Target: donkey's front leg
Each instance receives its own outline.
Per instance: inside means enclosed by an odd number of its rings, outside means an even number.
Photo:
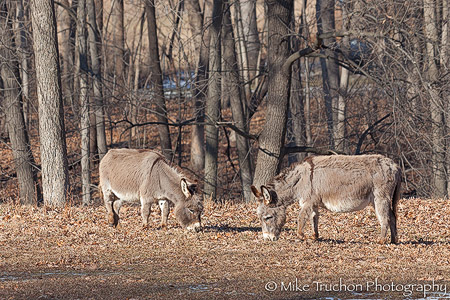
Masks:
[[[161,227],[163,228],[167,227],[167,223],[170,210],[168,201],[166,200],[159,200],[158,202],[161,212]]]
[[[314,236],[312,237],[316,240],[318,240],[319,236],[318,230],[318,226],[319,214],[318,207],[314,206],[312,209],[311,214],[311,222],[314,232]]]
[[[303,238],[301,239],[305,238],[303,231],[304,228],[308,219],[309,214],[310,216],[310,212],[311,208],[308,206],[303,206],[300,211],[298,217],[298,222],[297,233],[298,237]]]
[[[143,225],[143,229],[148,228],[148,219],[150,215],[151,211],[151,202],[147,200],[141,198],[141,214]]]

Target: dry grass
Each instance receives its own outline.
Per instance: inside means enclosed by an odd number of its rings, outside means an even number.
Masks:
[[[238,204],[222,205],[206,203],[203,220],[204,232],[197,234],[184,232],[171,215],[168,230],[159,229],[159,211],[155,208],[152,214],[153,224],[149,230],[141,230],[138,205],[125,206],[121,212],[122,219],[118,230],[106,225],[105,210],[103,206],[85,207],[78,206],[55,209],[17,206],[10,204],[0,204],[0,299],[9,299],[204,299],[291,298],[302,299],[334,297],[347,298],[404,298],[401,292],[352,293],[325,291],[317,292],[314,281],[328,284],[339,283],[340,278],[344,284],[364,284],[377,278],[380,283],[411,284],[423,284],[432,280],[447,284],[450,291],[450,208],[447,200],[401,200],[399,208],[399,245],[380,245],[376,243],[379,227],[372,208],[349,214],[334,214],[324,211],[320,221],[319,229],[322,238],[319,242],[298,240],[295,234],[297,206],[293,206],[289,211],[288,222],[278,242],[265,242],[261,240],[260,225],[255,213],[255,205]],[[274,281],[279,285],[297,280],[299,285],[310,284],[310,291],[283,291],[269,292],[264,289],[267,282]],[[407,299],[423,298],[423,293],[416,292]]]

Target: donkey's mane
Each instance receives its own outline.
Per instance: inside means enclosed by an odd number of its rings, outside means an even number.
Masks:
[[[182,177],[186,178],[189,182],[196,182],[192,180],[190,176],[188,176],[182,168],[176,164],[167,160],[163,154],[159,151],[157,150],[149,149],[144,151],[151,152],[152,152],[158,155],[159,156],[157,160],[155,163],[155,165],[157,161],[162,161],[166,164],[172,169],[179,175]]]
[[[313,156],[311,157],[307,157],[301,161],[300,162],[296,162],[284,169],[278,174],[273,177],[267,184],[267,186],[273,188],[275,184],[275,182],[283,180],[286,176],[298,166],[309,160],[311,160]]]

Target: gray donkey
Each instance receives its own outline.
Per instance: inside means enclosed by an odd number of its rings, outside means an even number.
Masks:
[[[369,205],[374,205],[376,215],[381,225],[380,243],[387,243],[387,228],[390,227],[391,243],[397,243],[397,207],[401,193],[401,169],[390,159],[380,155],[365,155],[355,156],[336,155],[308,157],[301,163],[292,166],[273,178],[272,181],[258,190],[254,185],[250,187],[260,203],[257,212],[262,224],[263,239],[274,241],[278,239],[282,228],[286,221],[286,208],[297,200],[301,208],[298,218],[298,235],[304,238],[303,229],[309,218],[314,229],[314,238],[318,240],[318,221],[319,215],[318,208],[323,207],[334,212],[350,212],[360,210]]]
[[[175,216],[182,226],[189,230],[199,231],[201,227],[201,215],[203,208],[201,195],[195,192],[196,185],[186,178],[179,168],[169,164],[161,153],[152,150],[124,149],[111,149],[102,159],[99,167],[100,185],[108,215],[108,221],[111,226],[117,226],[119,219],[119,211],[123,201],[140,201],[143,226],[147,227],[152,203],[159,203],[162,217],[161,225],[166,226],[169,213],[169,201],[173,203]],[[115,199],[114,194],[118,199]]]

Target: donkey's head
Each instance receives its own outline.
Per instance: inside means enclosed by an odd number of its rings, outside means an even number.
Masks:
[[[201,215],[203,210],[202,197],[196,191],[197,185],[188,183],[183,177],[180,184],[181,186],[181,190],[185,197],[182,201],[178,201],[175,206],[174,212],[175,216],[182,226],[184,228],[190,231],[194,231],[198,232],[201,228]]]
[[[252,191],[259,203],[257,210],[258,217],[260,218],[262,226],[262,231],[264,240],[276,241],[279,237],[281,230],[284,225],[286,221],[286,210],[285,206],[277,204],[278,200],[277,193],[273,190],[271,190],[265,186],[261,186],[261,192],[255,186],[251,186]]]

